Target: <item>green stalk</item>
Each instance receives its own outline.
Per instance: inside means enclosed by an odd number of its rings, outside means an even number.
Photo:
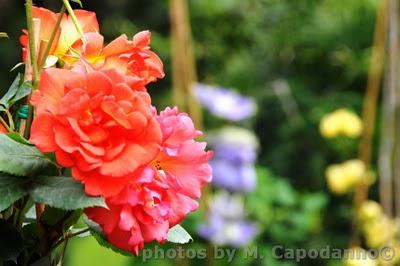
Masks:
[[[69,2],[69,0],[62,0],[75,26],[78,33],[82,36],[84,35],[84,34],[78,20]]]
[[[26,7],[27,26],[28,30],[29,42],[29,47],[30,59],[33,71],[32,80],[32,84],[36,84],[36,82],[38,75],[37,61],[35,47],[36,47],[33,29],[33,24],[32,7],[33,5],[32,0],[26,0],[25,9]],[[28,66],[27,66],[25,67],[30,67]]]
[[[32,67],[33,72],[32,77],[32,84],[34,89],[36,88],[39,74],[38,71],[37,59],[35,39],[33,26],[33,22],[32,9],[33,4],[32,0],[26,0],[25,9],[26,7],[27,26],[28,30],[29,50],[30,63]],[[33,107],[29,105],[29,110],[25,128],[23,133],[25,137],[29,137],[30,133],[30,129],[33,118]],[[31,67],[28,65],[26,65],[26,69],[27,68]]]
[[[66,9],[65,5],[63,5],[58,16],[55,26],[51,34],[51,36],[46,47],[46,49],[40,63],[39,71],[43,68],[46,62],[46,60],[49,54],[53,43],[56,35],[61,23],[63,15],[65,14]]]

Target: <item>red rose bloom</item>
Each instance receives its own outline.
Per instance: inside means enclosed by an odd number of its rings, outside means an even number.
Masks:
[[[161,133],[159,125],[153,113],[149,95],[145,92],[132,90],[132,84],[127,82],[125,77],[112,70],[103,72],[95,71],[86,74],[60,69],[47,69],[42,72],[39,88],[33,93],[31,103],[36,107],[37,115],[33,122],[31,132],[31,141],[43,152],[55,152],[57,161],[63,166],[72,168],[73,177],[83,182],[87,193],[91,195],[112,196],[120,192],[139,168],[153,160],[160,150]]]
[[[211,181],[211,168],[208,162],[212,155],[211,151],[205,152],[205,143],[198,143],[192,139],[202,134],[195,129],[192,121],[187,114],[179,113],[177,109],[168,108],[158,116],[163,135],[162,149],[152,163],[141,172],[138,177],[117,196],[105,199],[109,209],[98,207],[86,209],[87,216],[102,227],[109,242],[122,249],[132,251],[137,255],[139,249],[143,248],[145,242],[156,241],[161,242],[165,241],[169,228],[177,224],[189,213],[197,209],[198,203],[192,198],[199,198],[203,184]]]
[[[173,189],[174,183],[164,175],[157,174],[155,168],[149,167],[144,170],[139,178],[137,178],[137,183],[128,186],[117,196],[105,199],[109,209],[97,207],[86,209],[85,212],[91,220],[95,221],[102,227],[109,242],[119,248],[132,252],[138,256],[139,249],[143,248],[145,242],[157,241],[163,243],[166,239],[169,228],[173,226],[183,219],[188,213],[197,209],[198,203],[190,198],[179,193]]]
[[[210,182],[212,177],[211,171],[211,167],[208,163],[213,154],[211,151],[205,151],[206,142],[196,142],[194,139],[203,133],[195,129],[193,122],[189,116],[185,113],[179,113],[176,107],[172,109],[168,107],[158,115],[158,120],[160,124],[163,136],[162,149],[155,159],[158,168],[162,170],[168,175],[173,176],[177,181],[181,187],[180,191],[187,196],[197,198],[201,197],[201,187],[206,183]]]

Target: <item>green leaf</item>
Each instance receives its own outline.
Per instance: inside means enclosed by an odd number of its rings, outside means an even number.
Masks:
[[[133,253],[128,253],[130,252],[121,249],[115,246],[108,242],[108,241],[104,235],[105,234],[99,234],[98,232],[90,230],[91,235],[96,239],[100,246],[110,249],[115,252],[121,255],[130,257],[129,256],[133,257]]]
[[[85,218],[85,223],[89,226],[91,235],[96,239],[100,246],[110,249],[115,252],[122,255],[127,256],[133,256],[133,253],[123,250],[109,243],[100,226],[96,223],[86,217]]]
[[[71,0],[71,1],[76,3],[79,4],[80,7],[83,8],[83,6],[80,0]]]
[[[32,90],[32,85],[29,81],[24,82],[21,84],[22,79],[22,75],[18,74],[11,85],[6,94],[0,99],[0,103],[4,108],[8,109],[17,102],[30,94]]]
[[[169,229],[167,237],[168,242],[183,244],[187,243],[193,240],[189,233],[181,226],[178,224],[173,227]]]
[[[52,207],[48,206],[50,207],[46,207],[44,212],[41,217],[41,221],[45,224],[52,227],[61,222],[64,217],[68,215],[71,211],[64,210],[57,208]]]
[[[10,107],[20,100],[24,98],[30,94],[33,88],[33,87],[31,83],[26,81],[19,86],[13,98],[9,101],[9,105]]]
[[[8,103],[10,102],[15,95],[18,89],[22,76],[21,74],[18,74],[9,88],[7,92],[0,100],[0,105],[2,105],[6,108],[8,108],[10,107]]]
[[[69,217],[63,221],[62,226],[65,231],[69,229],[72,226],[77,224],[82,216],[84,212],[80,209],[81,210],[76,210],[72,211],[71,215],[67,216]]]
[[[5,175],[0,173],[0,211],[2,211],[6,209],[13,203],[22,197],[27,193],[24,189],[24,184],[27,183],[27,179],[13,176]]]
[[[85,193],[83,185],[69,177],[59,176],[39,176],[33,180],[32,187],[29,192],[34,201],[37,202],[43,203],[52,207],[67,210],[73,210],[96,206],[101,206],[106,207],[106,205],[103,198],[99,197],[90,197]]]
[[[8,34],[5,32],[0,32],[0,38],[9,38]]]
[[[7,135],[5,134],[0,134],[0,172],[8,173],[9,174],[19,176],[31,176],[40,171],[50,166],[50,161],[41,153],[33,146],[26,145],[16,141]]]
[[[49,206],[45,210],[40,219],[44,222],[43,223],[52,227],[56,226],[56,230],[62,230],[62,232],[66,232],[72,225],[76,224],[79,219],[82,215],[83,211],[82,209],[72,211],[70,210],[63,210],[58,208],[54,208]]]
[[[13,132],[5,134],[10,138],[22,144],[26,145],[35,146],[32,144],[20,134],[18,133]]]

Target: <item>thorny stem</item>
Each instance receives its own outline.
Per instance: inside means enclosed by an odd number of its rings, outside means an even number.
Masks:
[[[40,62],[40,70],[43,68],[46,62],[46,60],[49,54],[54,41],[56,35],[61,23],[63,17],[65,13],[66,9],[65,5],[63,5],[58,16],[55,26],[51,34],[51,36],[47,44],[46,49],[42,58]]]
[[[69,2],[69,0],[62,0],[75,26],[77,31],[80,35],[81,36],[85,35],[84,34],[77,18]]]

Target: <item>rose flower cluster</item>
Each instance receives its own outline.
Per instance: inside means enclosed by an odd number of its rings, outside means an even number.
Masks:
[[[137,255],[145,242],[155,241],[164,242],[169,228],[177,224],[189,213],[197,209],[198,203],[194,199],[200,197],[202,185],[211,181],[211,168],[208,162],[212,155],[212,151],[205,151],[206,143],[195,141],[202,133],[196,129],[190,117],[174,108],[167,108],[159,113],[151,103],[151,99],[145,86],[164,76],[163,65],[158,56],[150,50],[150,31],[138,32],[131,41],[124,34],[105,46],[103,36],[99,34],[99,27],[95,13],[81,10],[74,10],[83,34],[79,34],[70,16],[64,15],[47,59],[53,58],[54,63],[41,71],[39,86],[34,92],[31,98],[31,103],[35,108],[35,118],[32,125],[30,141],[42,152],[55,154],[56,160],[61,166],[70,168],[73,178],[82,182],[88,195],[104,197],[108,208],[95,207],[84,210],[87,216],[101,226],[109,242],[119,248],[133,252]],[[58,15],[44,8],[33,8],[33,17],[40,19],[40,30],[38,54],[39,60],[43,53],[42,44],[48,42],[56,25]],[[23,60],[27,59],[29,55],[28,43],[29,37],[26,31],[20,39],[23,49]]]

